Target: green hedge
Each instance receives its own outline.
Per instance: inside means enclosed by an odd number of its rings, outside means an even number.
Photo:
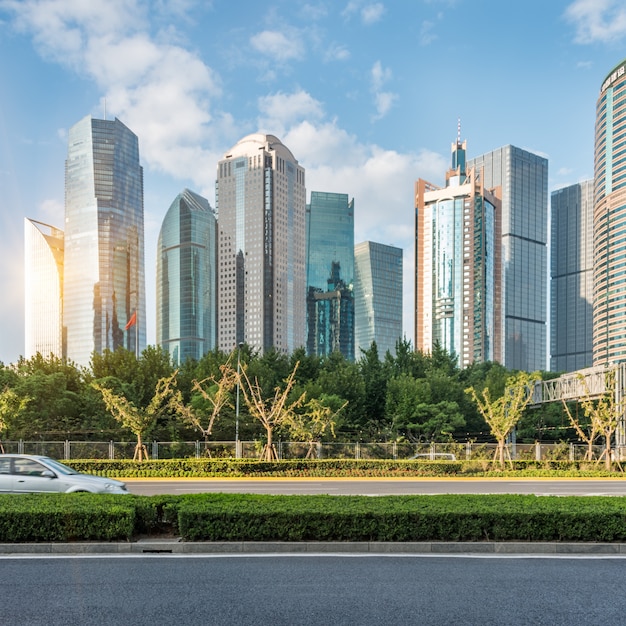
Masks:
[[[94,540],[105,541],[128,540],[165,533],[190,541],[383,541],[399,542],[422,541],[522,541],[626,542],[626,497],[540,497],[529,495],[448,495],[426,496],[278,496],[243,494],[192,494],[180,496],[117,496],[81,494],[32,494],[0,496],[0,542],[61,542]]]
[[[207,478],[216,477],[426,477],[449,476],[500,476],[504,475],[531,476],[592,476],[623,475],[607,472],[602,465],[577,461],[514,461],[512,469],[508,464],[504,472],[495,467],[491,461],[438,461],[326,459],[318,460],[287,460],[272,462],[244,459],[205,459],[146,460],[141,462],[129,460],[72,460],[63,462],[79,471],[116,478],[185,477]]]

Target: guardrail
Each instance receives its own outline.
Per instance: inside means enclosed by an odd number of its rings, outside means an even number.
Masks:
[[[317,442],[311,443],[279,441],[275,443],[278,459],[387,459],[406,460],[415,455],[427,455],[434,460],[441,454],[454,454],[457,460],[492,460],[497,447],[495,443],[430,443],[416,444],[396,442],[383,443],[369,442]],[[5,453],[39,454],[62,460],[81,459],[133,459],[136,443],[132,441],[127,442],[49,441],[2,441]],[[260,456],[264,441],[208,441],[161,442],[153,441],[146,445],[151,459],[202,458],[232,458],[255,459]],[[583,460],[588,451],[588,446],[570,443],[537,443],[527,444],[513,443],[506,446],[512,459],[527,460]],[[626,458],[626,448],[620,448],[615,456],[621,460]],[[593,446],[594,459],[604,451],[603,446]]]

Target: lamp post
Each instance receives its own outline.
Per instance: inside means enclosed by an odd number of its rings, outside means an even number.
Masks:
[[[243,342],[238,343],[237,360],[237,372],[236,395],[236,405],[235,442],[236,447],[235,454],[235,458],[240,458],[241,454],[240,453],[239,428],[239,406],[240,384],[240,353],[243,346]]]

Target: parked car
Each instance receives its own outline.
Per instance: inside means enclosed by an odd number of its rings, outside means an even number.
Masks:
[[[0,454],[0,493],[17,493],[50,492],[66,493],[77,492],[124,494],[128,493],[126,486],[123,482],[108,478],[81,473],[49,457],[36,455],[12,454]]]
[[[420,453],[413,456],[408,459],[411,460],[443,460],[456,461],[456,457],[455,454],[449,453]]]

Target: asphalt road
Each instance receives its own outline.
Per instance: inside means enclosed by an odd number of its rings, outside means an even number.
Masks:
[[[612,478],[604,480],[572,479],[426,479],[270,479],[252,479],[158,479],[129,479],[125,481],[131,493],[142,495],[197,493],[210,492],[237,493],[290,494],[371,495],[442,494],[501,494],[506,493],[546,495],[626,495],[626,479]]]
[[[273,625],[404,625],[408,624],[501,626],[532,625],[566,626],[625,623],[626,598],[622,590],[626,569],[625,558],[518,558],[504,557],[342,556],[336,555],[276,556],[222,556],[166,557],[0,557],[0,623],[24,626],[52,626],[74,624],[84,626],[179,624],[187,626],[263,624]]]

